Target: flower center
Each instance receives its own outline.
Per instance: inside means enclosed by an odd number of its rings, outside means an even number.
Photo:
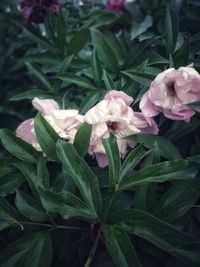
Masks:
[[[175,86],[174,88],[174,83],[170,83],[172,84],[169,84],[168,89],[168,93],[169,91],[170,96],[174,96],[176,93]]]
[[[112,131],[115,131],[117,128],[117,122],[108,121],[107,124],[108,129]]]

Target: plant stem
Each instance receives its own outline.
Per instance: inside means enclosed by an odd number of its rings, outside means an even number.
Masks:
[[[96,251],[98,243],[101,233],[103,225],[104,224],[101,224],[98,231],[97,236],[93,245],[92,249],[90,251],[89,255],[85,264],[84,267],[90,267],[91,264],[94,258]]]
[[[25,225],[31,225],[42,226],[55,229],[59,229],[74,230],[84,230],[86,229],[81,227],[65,226],[63,225],[49,224],[44,223],[30,222],[21,221],[16,223],[22,226]]]

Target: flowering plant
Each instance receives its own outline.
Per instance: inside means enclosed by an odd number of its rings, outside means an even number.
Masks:
[[[0,198],[0,219],[1,239],[0,266],[18,267],[83,266],[135,267],[162,266],[200,266],[199,252],[200,240],[199,221],[200,183],[199,179],[200,147],[199,133],[200,127],[200,83],[198,46],[199,42],[195,27],[190,16],[199,7],[193,1],[188,5],[179,1],[166,5],[165,1],[144,1],[108,1],[108,6],[101,4],[93,4],[83,1],[77,6],[66,1],[60,2],[55,16],[48,10],[51,5],[45,8],[45,21],[24,20],[22,9],[12,17],[12,12],[5,15],[5,23],[8,16],[12,22],[11,29],[16,29],[16,39],[26,41],[26,45],[12,47],[12,60],[5,56],[8,67],[4,69],[5,75],[2,81],[3,103],[0,124]],[[188,29],[182,27],[181,21],[190,22]],[[14,67],[9,66],[15,61],[19,61]],[[192,34],[190,47],[188,33]],[[43,2],[51,4],[57,1]],[[186,13],[186,6],[190,12]]]

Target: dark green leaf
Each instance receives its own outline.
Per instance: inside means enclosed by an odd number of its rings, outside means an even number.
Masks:
[[[5,196],[10,193],[12,193],[16,190],[14,189],[18,189],[24,181],[24,180],[23,176],[19,173],[15,172],[12,172],[0,177],[0,196]]]
[[[131,32],[131,40],[132,40],[143,33],[150,27],[152,26],[153,20],[152,22],[152,17],[148,15],[147,15],[141,23],[137,23],[134,21],[133,25],[132,23]]]
[[[110,137],[106,139],[102,139],[102,142],[104,147],[106,151],[106,155],[108,160],[109,166],[109,182],[110,186],[115,187],[116,187],[119,181],[119,176],[121,165],[121,160],[119,152],[118,145],[116,139],[114,135],[110,134]]]
[[[154,213],[157,217],[169,222],[172,222],[180,217],[195,204],[200,195],[200,189],[199,191],[200,184],[198,180],[194,180],[191,182],[178,182],[173,185],[172,186],[161,198],[159,201],[157,201],[153,208],[154,212]]]
[[[120,182],[122,179],[126,174],[129,170],[133,170],[134,168],[142,158],[146,156],[149,152],[144,149],[143,146],[140,145],[133,149],[134,150],[130,153],[129,154],[123,163],[122,167],[120,171]]]
[[[142,135],[135,135],[129,138],[132,139],[138,143],[142,143],[146,148],[151,149],[157,149],[161,155],[162,156],[167,159],[170,160],[182,159],[180,153],[174,144],[172,144],[169,140],[164,137],[160,136],[149,135],[145,134],[140,134]]]
[[[37,159],[40,154],[40,153],[35,150],[32,146],[24,141],[20,138],[16,137],[10,130],[6,129],[0,129],[0,138],[3,145],[5,149],[11,153],[12,155],[21,160],[26,162],[35,163],[37,162]]]
[[[57,78],[61,79],[61,80],[70,84],[76,84],[78,87],[85,88],[92,90],[96,90],[97,88],[86,78],[84,78],[80,76],[70,73],[65,73],[65,75],[58,76]]]
[[[32,221],[44,221],[48,219],[48,217],[44,209],[41,205],[41,203],[37,200],[24,193],[21,191],[17,191],[16,195],[15,202],[17,208],[24,216],[28,218]]]
[[[137,71],[121,71],[121,73],[122,73],[129,77],[135,81],[140,83],[141,84],[145,86],[150,86],[151,82],[154,80],[155,76],[155,75],[149,73],[145,73]]]
[[[107,71],[103,70],[103,78],[105,86],[107,90],[111,90],[115,89],[115,85],[113,80],[111,76]]]
[[[190,108],[195,109],[200,109],[200,101],[197,101],[189,104],[187,104]]]
[[[57,154],[63,165],[64,171],[70,175],[72,177],[80,192],[85,201],[88,205],[92,211],[95,216],[98,217],[101,213],[102,204],[102,200],[99,188],[98,180],[86,163],[82,158],[80,158],[77,152],[73,146],[73,145],[65,143],[67,142],[58,141],[57,146]]]
[[[57,18],[56,33],[57,31],[57,44],[59,48],[62,53],[63,55],[64,53],[65,43],[66,29],[66,25],[63,12],[61,11],[60,11]]]
[[[97,52],[99,58],[105,65],[109,70],[115,73],[118,71],[118,63],[115,55],[104,36],[101,32],[94,28],[91,28],[91,31],[92,43]]]
[[[96,50],[94,49],[92,57],[92,69],[95,82],[98,88],[102,87],[101,86],[102,78],[102,68],[98,57],[97,54]]]
[[[75,136],[74,143],[73,143],[79,155],[83,157],[87,154],[90,143],[90,139],[92,128],[92,126],[86,123],[83,123],[78,130]]]
[[[174,161],[168,161],[159,163],[152,166],[147,167],[139,171],[124,177],[123,181],[120,185],[121,189],[126,189],[131,188],[138,184],[142,184],[154,182],[161,182],[173,180],[181,180],[179,179],[188,180],[193,179],[197,173],[198,169],[198,165],[194,163],[184,160],[178,160]]]
[[[77,32],[75,34],[70,41],[68,45],[68,55],[75,54],[76,54],[82,49],[89,39],[90,35],[89,37],[89,30],[84,28],[81,29]]]
[[[89,109],[95,105],[102,96],[102,91],[97,91],[95,92],[91,92],[85,97],[81,103],[80,108],[81,112],[86,113]]]
[[[71,55],[67,57],[61,62],[58,72],[57,76],[58,75],[63,75],[68,69],[72,61],[73,57],[73,55]]]
[[[31,73],[32,74],[41,82],[42,85],[43,83],[44,87],[45,87],[51,92],[53,92],[53,89],[46,75],[44,75],[46,74],[41,71],[43,70],[41,70],[35,66],[34,67],[31,63],[27,62],[25,63],[27,67]]]
[[[38,113],[34,121],[34,127],[37,139],[44,153],[52,159],[57,161],[58,159],[56,153],[56,143],[59,137],[55,131],[46,120],[42,117],[40,113]]]
[[[94,215],[83,201],[71,193],[66,191],[64,191],[57,193],[54,192],[49,190],[45,190],[44,188],[40,188],[39,193],[40,191],[40,196],[42,203],[44,207],[48,212],[55,213],[59,213],[63,218],[68,219],[74,217],[82,218],[90,221],[94,221],[95,220],[95,216]]]
[[[168,55],[173,55],[176,45],[179,28],[179,21],[176,13],[168,7],[167,7],[166,11],[165,28],[165,35],[166,49],[168,53]]]
[[[52,256],[52,247],[51,240],[49,232],[37,232],[28,235],[20,239],[19,239],[7,247],[0,253],[0,265],[3,267],[14,267],[18,266],[19,261],[24,263],[23,264],[22,266],[20,263],[20,267],[28,267],[26,266],[33,267],[49,267],[51,266]]]
[[[113,226],[105,225],[103,229],[104,236],[106,240],[106,246],[114,262],[116,267],[142,267],[138,257],[132,244],[126,233],[121,229],[119,227]]]
[[[189,38],[185,40],[182,45],[176,52],[174,56],[174,62],[175,68],[180,68],[178,67],[184,66],[188,64],[188,60],[190,52],[190,42]]]
[[[184,261],[185,259],[190,260],[190,251],[185,250],[185,256],[181,258],[179,253],[176,253],[176,249],[181,249],[179,250],[183,252],[182,248],[188,244],[195,243],[196,241],[192,236],[179,230],[175,227],[157,218],[146,212],[135,209],[130,210],[124,210],[119,212],[113,213],[110,217],[110,222],[114,223],[124,230],[128,232],[136,235],[152,243],[156,246],[169,253],[179,258]],[[198,253],[193,252],[195,256]]]

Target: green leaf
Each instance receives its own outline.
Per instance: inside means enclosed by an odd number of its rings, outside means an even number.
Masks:
[[[167,159],[170,160],[182,159],[179,151],[174,144],[172,144],[169,140],[164,137],[160,136],[149,135],[145,134],[140,134],[142,135],[135,135],[128,138],[142,144],[147,148],[150,149],[157,149],[161,155],[162,156]]]
[[[46,120],[42,117],[40,113],[38,113],[34,121],[34,127],[37,139],[44,153],[52,159],[56,161],[58,160],[56,153],[56,143],[59,137],[58,135],[55,131]]]
[[[116,187],[119,181],[119,176],[121,165],[121,160],[119,152],[118,145],[116,139],[114,135],[110,134],[110,137],[106,139],[102,139],[102,143],[106,151],[106,155],[108,160],[109,166],[109,182],[110,186],[117,188]]]
[[[39,191],[41,200],[44,207],[48,212],[54,213],[58,213],[65,219],[67,219],[75,217],[84,219],[88,221],[92,221],[96,220],[94,215],[83,201],[71,193],[66,191],[64,191],[57,193],[54,192],[40,187]]]
[[[193,109],[200,109],[200,101],[195,101],[197,102],[193,102],[186,105]]]
[[[200,189],[199,191],[200,184],[198,180],[194,180],[190,182],[185,181],[184,183],[183,181],[175,183],[168,189],[166,193],[164,193],[162,197],[157,201],[153,207],[154,215],[161,219],[166,220],[164,221],[172,222],[174,221],[180,217],[192,207],[196,202],[200,196]]]
[[[179,21],[176,13],[167,6],[166,12],[165,27],[165,36],[166,48],[168,55],[173,55],[174,51],[176,46],[178,33],[179,29]]]
[[[103,229],[104,236],[106,241],[106,246],[114,262],[116,267],[142,267],[138,257],[132,244],[126,233],[123,230],[116,226],[113,226],[105,225]]]
[[[24,176],[25,177],[32,192],[35,197],[38,198],[38,195],[37,186],[40,185],[41,181],[38,178],[36,170],[34,166],[33,165],[21,162],[19,162],[14,164],[15,167],[20,170],[20,171]]]
[[[92,128],[92,126],[86,123],[83,123],[78,130],[75,136],[74,142],[73,144],[77,151],[80,156],[83,157],[87,154],[90,143],[90,139]]]
[[[13,193],[15,190],[19,188],[24,181],[24,179],[22,175],[16,172],[11,172],[5,175],[0,177],[0,196],[5,196],[9,194],[9,193]]]
[[[58,74],[56,75],[60,76],[58,75],[63,75],[68,69],[72,61],[74,56],[73,55],[69,55],[71,56],[66,57],[61,63],[59,67]]]
[[[37,232],[28,235],[20,239],[19,239],[1,251],[0,256],[0,265],[3,267],[17,267],[15,266],[25,267],[29,266],[30,267],[49,267],[51,266],[52,256],[52,247],[51,240],[49,232]],[[18,264],[20,260],[20,265],[18,265]]]
[[[122,71],[120,72],[127,76],[134,80],[134,81],[138,82],[143,85],[146,86],[150,86],[151,83],[154,79],[155,77],[156,76],[150,73],[146,73],[137,71]]]
[[[104,36],[101,32],[94,28],[91,28],[90,32],[91,30],[92,43],[97,52],[99,59],[104,63],[106,68],[107,68],[114,73],[118,72],[118,70],[119,68],[117,59],[114,53],[108,43]]]
[[[97,87],[99,88],[101,87],[102,79],[102,69],[97,53],[95,49],[94,50],[92,56],[92,69],[95,82]]]
[[[14,156],[19,159],[26,162],[32,163],[36,163],[37,161],[37,159],[40,154],[40,153],[35,150],[32,146],[24,141],[20,138],[16,137],[10,130],[6,129],[0,129],[0,138],[3,145],[5,149],[9,152]]]
[[[181,47],[177,50],[174,56],[174,62],[175,68],[180,68],[178,67],[184,66],[188,64],[188,62],[190,51],[190,41],[188,37],[183,43]]]
[[[81,103],[80,107],[80,111],[84,113],[85,113],[99,101],[102,96],[102,91],[97,91],[95,92],[91,92],[85,97]]]
[[[111,90],[115,89],[115,85],[113,80],[110,74],[105,70],[103,70],[103,78],[105,86],[107,90]]]
[[[25,35],[37,44],[38,44],[45,48],[51,52],[53,53],[57,52],[55,47],[48,41],[48,39],[43,36],[39,33],[37,29],[36,30],[33,26],[25,27],[23,25],[23,29],[25,33]]]
[[[61,79],[61,80],[70,84],[76,84],[78,87],[85,88],[92,90],[96,90],[97,88],[86,78],[84,78],[80,76],[70,73],[65,73],[65,75],[61,75],[56,78],[60,79]]]
[[[56,30],[57,34],[57,44],[59,48],[62,53],[63,54],[64,54],[65,46],[66,29],[66,25],[63,12],[61,11],[60,11],[57,18]]]
[[[49,175],[48,170],[46,166],[46,159],[44,157],[40,157],[37,163],[37,176],[39,181],[40,181],[39,183],[46,188],[50,187],[49,186]]]
[[[0,230],[2,230],[13,225],[16,222],[22,218],[23,218],[23,216],[5,199],[1,197],[0,198]]]
[[[15,101],[31,99],[31,101],[34,97],[45,98],[50,98],[53,96],[50,93],[46,92],[43,90],[37,90],[33,89],[33,90],[26,91],[21,93],[17,93],[8,99],[11,101]]]
[[[89,34],[89,30],[84,28],[81,29],[75,33],[71,40],[70,41],[68,45],[68,55],[75,54],[76,54],[82,49],[89,39],[90,35]]]
[[[41,84],[45,85],[43,86],[45,87],[51,92],[53,92],[53,88],[50,83],[47,77],[40,69],[28,62],[25,63],[28,69],[31,73],[32,74],[41,82]]]
[[[193,179],[197,173],[198,171],[198,165],[194,163],[184,160],[178,160],[174,161],[168,161],[159,163],[152,166],[147,167],[139,171],[124,177],[124,178],[120,186],[121,189],[126,189],[131,188],[138,184],[142,184],[154,182],[161,182],[173,180],[186,180]]]
[[[186,259],[191,262],[190,256],[191,251],[185,251],[184,257],[180,257],[180,254],[176,252],[176,249],[184,250],[184,246],[192,243],[196,244],[196,240],[190,235],[163,221],[146,212],[135,209],[130,210],[124,210],[113,213],[110,217],[110,222],[121,228],[125,231],[133,234],[148,241],[156,246],[169,253],[179,258],[183,261]],[[198,253],[193,252],[195,256]]]
[[[126,175],[129,170],[133,170],[140,160],[146,156],[151,151],[147,151],[142,147],[144,146],[140,145],[133,149],[126,158],[125,161],[124,161],[120,171],[120,182],[125,175]]]
[[[131,40],[132,40],[143,33],[146,32],[147,29],[152,26],[153,20],[152,22],[152,17],[149,15],[147,15],[141,23],[137,23],[134,21],[133,25],[132,23],[131,32]]]
[[[17,191],[16,195],[15,202],[17,208],[24,216],[28,218],[32,221],[44,221],[48,219],[48,217],[44,209],[39,201],[22,192],[23,191]]]
[[[69,174],[73,179],[79,190],[83,198],[92,211],[95,216],[97,217],[101,214],[102,204],[102,200],[99,188],[98,179],[93,173],[84,160],[81,158],[79,156],[73,145],[66,143],[67,142],[58,141],[57,146],[57,152],[58,156],[62,163],[65,172]]]

